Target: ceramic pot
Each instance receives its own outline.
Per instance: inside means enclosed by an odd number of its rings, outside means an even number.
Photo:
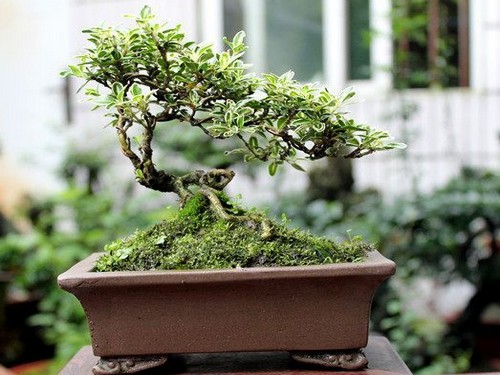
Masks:
[[[367,343],[371,300],[378,285],[395,272],[395,264],[374,250],[363,262],[313,266],[189,271],[93,272],[94,263],[101,254],[95,253],[58,277],[59,286],[78,297],[86,313],[90,329],[94,354],[102,358],[101,363],[93,372],[103,374],[119,367],[121,372],[133,372],[126,367],[151,367],[148,362],[165,363],[167,354],[256,351],[291,351],[296,359],[307,362],[326,365],[330,367],[357,368],[366,365],[366,360],[360,359],[360,351]],[[338,366],[338,362],[347,362],[345,366]]]

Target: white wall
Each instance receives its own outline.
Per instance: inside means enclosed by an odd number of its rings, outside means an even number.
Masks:
[[[412,191],[415,187],[420,191],[428,191],[443,185],[452,177],[458,174],[462,166],[496,169],[500,170],[500,94],[481,92],[465,89],[449,89],[447,90],[409,90],[402,93],[390,92],[378,97],[371,97],[360,103],[353,105],[350,109],[356,119],[387,130],[397,139],[406,143],[409,147],[404,151],[380,152],[355,161],[355,177],[357,186],[361,188],[375,187],[384,192],[386,196],[392,197]],[[415,107],[415,111],[406,122],[401,118],[402,101]]]
[[[103,0],[47,0],[41,1],[19,0],[1,0],[0,5],[0,117],[0,153],[36,191],[54,191],[62,186],[55,173],[63,157],[67,133],[75,131],[68,129],[65,113],[64,82],[59,73],[85,45],[85,37],[80,31],[87,27],[99,25],[103,22],[115,24],[124,22],[123,14],[138,14],[145,2],[128,0],[113,1]],[[158,16],[172,24],[182,23],[189,38],[196,38],[196,0],[154,0],[148,2]],[[88,125],[89,118],[95,127],[97,119],[88,114],[88,106],[74,99],[75,123]],[[73,85],[74,92],[79,83]]]
[[[60,129],[64,124],[62,81],[58,74],[69,57],[69,10],[71,2],[64,0],[31,1],[27,0],[1,0],[0,6],[0,149],[4,158],[8,158],[38,191],[51,190],[57,186],[57,181],[52,175],[59,163],[62,140],[60,134]]]
[[[471,28],[470,32],[471,70],[471,86],[475,89],[485,91],[500,91],[500,0],[475,0],[470,2],[470,22]]]

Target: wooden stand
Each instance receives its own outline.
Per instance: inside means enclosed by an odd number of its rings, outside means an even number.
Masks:
[[[364,351],[369,363],[368,368],[361,371],[334,371],[303,366],[293,361],[288,352],[228,353],[221,353],[174,355],[170,356],[166,366],[140,372],[141,375],[157,375],[180,374],[189,375],[193,374],[218,375],[227,375],[231,374],[246,375],[256,374],[265,375],[308,374],[315,375],[381,375],[412,374],[394,350],[387,339],[383,337],[371,335],[368,344]],[[60,375],[92,375],[92,369],[99,359],[92,354],[91,346],[86,346],[80,350],[60,373]]]

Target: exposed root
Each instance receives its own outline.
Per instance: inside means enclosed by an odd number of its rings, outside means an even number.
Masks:
[[[270,239],[273,235],[273,229],[271,221],[268,219],[259,215],[255,215],[250,213],[245,215],[236,215],[229,213],[222,203],[217,194],[216,190],[208,186],[202,186],[199,192],[205,196],[210,202],[210,207],[215,214],[220,218],[227,221],[233,221],[246,222],[250,224],[256,225],[260,225],[262,231],[261,236],[264,239]]]
[[[193,194],[188,187],[192,186],[207,187],[219,191],[221,191],[230,183],[234,176],[234,171],[223,169],[213,169],[207,172],[202,170],[198,170],[180,177],[176,178],[173,184],[174,186],[173,190],[180,198],[180,206],[183,207],[187,200],[191,198]]]
[[[235,174],[233,171],[224,169],[214,169],[204,174],[200,177],[199,182],[202,186],[208,186],[216,190],[222,191],[232,180]]]
[[[193,192],[188,188],[191,186],[199,186],[199,193],[203,194],[209,201],[211,210],[222,220],[244,222],[254,226],[260,226],[262,231],[261,238],[266,239],[273,237],[273,228],[270,220],[259,215],[250,213],[238,215],[230,212],[224,205],[217,194],[223,190],[234,177],[234,171],[223,169],[214,169],[207,172],[202,170],[198,170],[183,176],[175,178],[172,189],[180,198],[180,206],[183,207],[188,200],[193,197]]]

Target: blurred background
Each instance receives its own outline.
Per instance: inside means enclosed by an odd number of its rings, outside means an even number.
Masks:
[[[287,169],[271,180],[259,165],[243,165],[239,159],[223,156],[222,148],[195,132],[179,131],[160,136],[156,161],[169,160],[177,170],[230,166],[238,172],[230,194],[242,194],[245,203],[265,208],[279,218],[284,211],[292,224],[338,239],[360,234],[398,264],[398,272],[374,299],[372,330],[386,335],[411,369],[418,375],[500,370],[500,56],[500,0],[152,0],[147,2],[160,19],[171,25],[181,23],[188,39],[211,42],[222,51],[222,37],[245,29],[249,48],[246,58],[255,73],[295,71],[295,77],[302,82],[320,82],[336,93],[353,85],[358,99],[347,110],[361,121],[390,131],[397,140],[409,144],[406,150],[377,154],[355,161],[333,160],[316,163],[305,173]],[[122,14],[137,14],[146,3],[133,0],[0,0],[0,279],[0,364],[18,373],[55,374],[89,338],[84,314],[74,297],[59,290],[54,281],[59,273],[116,237],[144,227],[167,215],[176,204],[169,198],[135,184],[131,168],[117,150],[113,131],[106,129],[102,113],[93,112],[77,91],[82,83],[58,75],[86,45],[82,29],[103,24],[128,24]]]

